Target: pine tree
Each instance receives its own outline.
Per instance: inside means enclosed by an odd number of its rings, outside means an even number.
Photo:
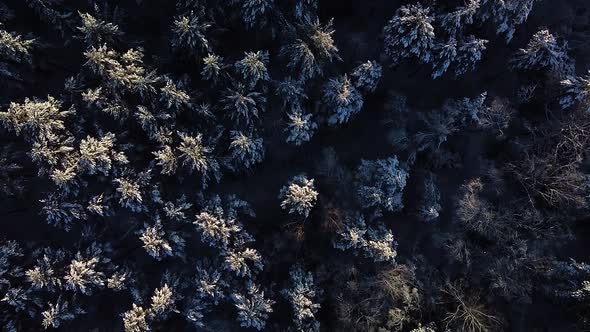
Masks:
[[[465,27],[470,25],[474,23],[475,17],[478,13],[480,9],[481,5],[481,0],[466,0],[463,6],[458,6],[454,11],[440,15],[439,22],[440,20],[440,26],[447,31],[450,35],[454,37],[458,35]]]
[[[311,114],[303,114],[299,111],[295,111],[295,112],[287,115],[289,120],[287,126],[286,130],[288,134],[286,141],[293,144],[297,146],[301,145],[306,142],[310,141],[318,126],[313,120]]]
[[[31,62],[31,52],[35,43],[35,39],[23,39],[23,37],[5,30],[0,29],[0,57],[9,60],[19,62]]]
[[[362,91],[367,92],[374,92],[381,78],[382,74],[382,68],[380,64],[375,61],[368,61],[361,64],[356,67],[350,75],[355,79],[354,85]]]
[[[204,17],[191,11],[176,18],[173,23],[172,30],[173,37],[171,42],[172,47],[180,51],[186,51],[190,54],[195,54],[204,51],[209,51],[210,47],[209,42],[205,34],[207,29],[211,27],[211,24],[204,22]]]
[[[231,131],[230,136],[231,140],[230,145],[230,150],[233,166],[236,170],[242,167],[249,169],[254,165],[261,162],[264,158],[264,150],[262,138],[244,134],[242,131]]]
[[[282,47],[280,51],[280,55],[287,59],[287,67],[299,75],[300,80],[305,81],[322,74],[324,64],[334,62],[332,61],[341,59],[338,54],[338,49],[333,38],[335,31],[332,27],[333,21],[331,20],[324,25],[317,18],[314,22],[305,21],[302,25],[301,29],[302,31],[301,36],[293,38]]]
[[[219,181],[221,177],[220,165],[216,159],[212,154],[212,148],[206,145],[201,134],[197,134],[196,136],[190,136],[184,133],[180,133],[181,142],[179,147],[177,148],[181,153],[178,158],[181,160],[183,165],[188,166],[191,171],[197,171],[202,177],[203,186],[206,187],[209,181],[214,180]]]
[[[328,124],[334,126],[348,122],[352,116],[360,111],[363,105],[363,100],[361,94],[353,85],[347,75],[344,76],[330,79],[322,88],[322,100],[328,108],[330,113],[328,120]]]
[[[528,16],[531,11],[536,0],[515,0],[511,1],[499,0],[481,0],[482,8],[480,12],[481,18],[484,20],[492,20],[497,26],[496,33],[505,35],[506,42],[510,42],[512,39],[517,26],[523,23],[527,20]]]
[[[272,10],[274,6],[274,0],[244,0],[241,5],[242,17],[245,24],[247,28],[252,28],[256,26],[264,26],[266,23],[266,17]]]
[[[205,57],[203,59],[203,67],[201,73],[202,78],[206,80],[211,80],[216,81],[219,77],[221,72],[224,67],[223,61],[223,57],[210,53]]]
[[[223,108],[229,113],[229,117],[239,123],[251,124],[265,109],[266,98],[260,92],[252,91],[242,84],[238,84],[234,87],[227,90],[222,100]]]
[[[26,98],[22,104],[11,102],[7,112],[0,113],[0,119],[6,128],[13,130],[18,135],[23,134],[28,140],[32,141],[40,139],[54,139],[58,134],[66,129],[65,122],[66,118],[74,113],[73,109],[65,110],[61,110],[62,106],[62,102],[49,95],[46,101]]]
[[[134,92],[138,92],[142,95],[155,92],[155,88],[154,84],[159,80],[154,72],[149,72],[145,69],[143,61],[143,53],[138,50],[131,49],[122,54],[110,49],[105,44],[97,48],[93,46],[88,50],[84,54],[87,59],[86,65],[95,73],[99,75],[105,79],[108,87],[114,91],[121,88]]]
[[[385,36],[385,52],[395,64],[404,58],[415,57],[421,62],[428,63],[433,60],[432,50],[434,46],[435,34],[433,25],[435,18],[430,15],[431,9],[420,4],[412,4],[402,6],[397,10],[395,15],[388,23],[385,27],[383,32]]]
[[[562,97],[560,101],[562,108],[568,108],[576,104],[578,104],[586,110],[590,111],[590,71],[589,74],[583,77],[575,76],[570,76],[560,82],[562,87],[565,89],[565,96]]]
[[[256,52],[246,52],[243,59],[235,63],[236,71],[242,75],[243,79],[247,82],[250,87],[254,87],[259,81],[269,81],[269,76],[267,68],[269,61],[269,56],[267,51],[258,51]]]
[[[247,292],[243,294],[236,293],[231,295],[238,312],[238,321],[240,322],[240,326],[245,327],[252,327],[258,330],[264,330],[269,314],[273,312],[272,307],[273,301],[264,297],[264,292],[259,290],[258,286],[251,282],[248,282],[247,287]]]
[[[562,72],[566,74],[573,71],[568,67],[572,65],[572,61],[567,54],[567,42],[559,43],[557,39],[547,30],[540,30],[534,34],[525,48],[518,51],[511,60],[511,66],[521,69],[530,70],[546,69],[553,72],[558,73]]]
[[[378,223],[376,227],[367,226],[364,218],[361,214],[355,213],[346,216],[343,228],[339,232],[333,242],[333,246],[338,249],[343,251],[353,249],[355,254],[361,253],[376,262],[394,262],[397,255],[396,249],[397,243],[394,239],[393,234],[382,225]]]
[[[112,43],[116,38],[120,37],[122,33],[117,25],[96,18],[88,13],[79,13],[83,25],[77,28],[83,35],[84,42],[88,45],[95,45],[103,43]]]
[[[314,206],[317,200],[318,193],[315,189],[313,179],[309,179],[303,174],[301,174],[292,178],[287,185],[282,188],[279,194],[279,199],[281,199],[281,207],[290,213],[295,213],[307,218],[311,210]]]
[[[476,64],[480,62],[482,58],[483,52],[486,48],[488,41],[484,39],[479,39],[471,35],[459,41],[457,53],[457,57],[455,73],[456,77],[460,76],[471,70],[471,71],[475,69]]]
[[[362,160],[356,172],[356,178],[357,196],[359,201],[364,208],[373,208],[382,209],[389,212],[395,212],[401,210],[403,206],[402,198],[407,179],[409,175],[407,171],[400,165],[396,156],[391,158],[375,160],[374,161]]]
[[[322,290],[315,284],[312,272],[305,272],[301,265],[293,265],[289,271],[290,279],[290,284],[288,288],[283,289],[282,293],[291,304],[293,311],[293,320],[296,329],[307,331],[319,331],[320,325],[315,316],[321,307],[320,302],[322,294]]]

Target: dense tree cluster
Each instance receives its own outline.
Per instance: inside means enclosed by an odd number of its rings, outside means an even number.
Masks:
[[[0,325],[3,331],[279,331],[373,331],[386,332],[587,330],[590,299],[590,258],[586,254],[590,200],[590,142],[589,5],[578,1],[502,0],[415,1],[249,0],[75,0],[0,0],[0,221]]]

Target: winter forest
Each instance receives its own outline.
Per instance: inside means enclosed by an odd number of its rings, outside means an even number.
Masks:
[[[142,331],[273,331],[306,332],[335,331],[389,332],[590,331],[590,73],[590,1],[581,0],[0,0],[0,331]]]

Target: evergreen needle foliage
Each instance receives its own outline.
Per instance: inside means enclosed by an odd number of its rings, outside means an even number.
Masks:
[[[1,331],[285,331],[289,332],[360,331],[382,332],[585,331],[590,330],[590,265],[585,261],[590,213],[590,46],[590,2],[577,0],[340,1],[336,0],[0,0],[0,319]]]

